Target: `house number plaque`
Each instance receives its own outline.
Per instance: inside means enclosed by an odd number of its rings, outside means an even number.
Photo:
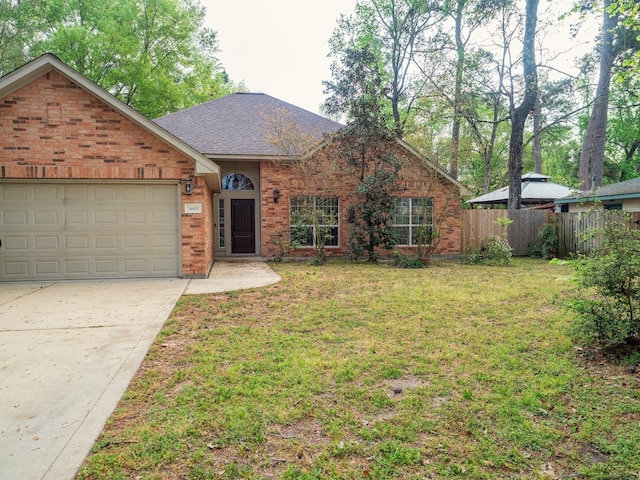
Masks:
[[[201,214],[202,212],[202,204],[200,203],[188,203],[184,205],[184,213],[187,214]]]

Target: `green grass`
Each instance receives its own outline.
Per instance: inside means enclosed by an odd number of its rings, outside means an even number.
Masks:
[[[517,258],[507,267],[470,266],[440,261],[424,270],[395,269],[387,265],[336,262],[320,268],[298,263],[272,265],[284,280],[275,286],[229,294],[186,296],[181,299],[78,476],[82,479],[294,479],[553,478],[634,479],[640,472],[640,382],[621,367],[583,362],[566,336],[570,320],[559,302],[573,291],[570,267]]]

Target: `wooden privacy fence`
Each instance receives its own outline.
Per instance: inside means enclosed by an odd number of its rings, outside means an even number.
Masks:
[[[464,253],[469,248],[479,248],[482,239],[490,235],[502,235],[506,233],[508,241],[512,248],[514,256],[528,256],[528,244],[538,240],[538,232],[548,213],[544,211],[525,209],[512,211],[487,209],[463,210],[462,244]],[[602,240],[597,237],[585,237],[585,233],[604,226],[605,213],[601,212],[592,212],[588,213],[561,213],[555,214],[558,222],[558,240],[559,248],[558,257],[563,258],[567,257],[572,253],[589,253]],[[629,221],[632,229],[640,229],[640,212],[631,212]],[[513,222],[508,229],[497,224],[497,219],[509,217]]]
[[[479,248],[482,239],[490,235],[502,235],[506,233],[509,243],[513,249],[513,256],[527,256],[529,243],[536,240],[540,226],[544,222],[546,211],[526,209],[518,210],[474,209],[463,211],[463,219],[462,238],[463,252],[470,248]],[[513,222],[508,228],[496,224],[497,219],[509,217]]]
[[[587,213],[564,213],[558,214],[558,225],[559,257],[563,258],[568,256],[572,253],[581,253],[586,254],[599,245],[601,238],[597,237],[585,236],[585,234],[594,230],[604,228],[605,214],[612,215],[614,212],[589,212]],[[630,212],[629,224],[632,229],[640,229],[640,212]]]

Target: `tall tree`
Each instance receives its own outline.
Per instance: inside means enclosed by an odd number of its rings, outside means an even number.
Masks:
[[[399,190],[398,180],[399,162],[390,147],[395,144],[396,135],[388,129],[388,117],[385,102],[388,87],[375,54],[368,45],[357,49],[347,48],[338,62],[332,65],[333,81],[324,82],[328,96],[325,107],[329,113],[346,114],[349,124],[337,133],[338,154],[350,164],[359,180],[353,201],[347,208],[347,214],[350,224],[349,238],[353,258],[366,252],[369,261],[377,261],[377,247],[390,248],[395,244],[396,235],[392,225],[391,216],[394,205],[394,196]]]
[[[579,177],[582,188],[586,190],[600,186],[603,178],[607,120],[611,74],[614,60],[614,39],[615,29],[618,22],[618,15],[609,12],[610,0],[603,0],[603,19],[600,46],[600,65],[597,89],[587,129],[584,136],[580,158]]]
[[[495,14],[498,7],[505,2],[494,0],[454,0],[452,5],[447,8],[449,16],[453,19],[454,25],[455,71],[453,96],[451,100],[453,113],[451,137],[451,154],[449,168],[450,175],[457,179],[458,174],[460,131],[463,117],[464,99],[463,85],[465,70],[467,66],[466,60],[470,41],[474,32],[485,22]]]
[[[635,0],[616,0],[612,2],[609,13],[623,15],[623,26],[637,33],[640,31],[640,4]],[[631,74],[634,75],[640,76],[640,49],[636,50],[632,56],[625,61],[625,66],[631,67]],[[640,35],[638,35],[637,40],[640,41]]]
[[[441,18],[441,9],[435,0],[361,0],[356,4],[355,15],[348,17],[341,17],[339,24],[330,42],[331,56],[340,57],[348,49],[356,49],[367,45],[376,56],[385,79],[389,86],[386,96],[389,102],[393,126],[397,135],[402,136],[416,100],[420,94],[423,81],[415,77],[413,67],[425,37],[425,32]]]
[[[527,0],[525,15],[525,29],[523,41],[523,69],[525,88],[523,99],[518,106],[512,104],[510,109],[511,123],[511,135],[509,147],[509,189],[508,210],[521,209],[521,179],[523,168],[523,159],[524,129],[526,120],[529,114],[534,109],[538,92],[537,69],[535,57],[535,39],[537,20],[537,13],[539,0]]]
[[[10,72],[25,63],[28,59],[28,49],[35,40],[38,33],[44,27],[43,22],[45,9],[44,0],[0,0],[0,76]]]
[[[640,176],[640,79],[636,80],[628,75],[619,82],[612,82],[607,130],[607,158],[609,162],[605,166],[605,171],[607,178],[614,182],[626,180]]]
[[[217,43],[215,32],[203,27],[205,10],[197,0],[111,0],[107,2],[95,0],[39,0],[45,5],[43,27],[33,36],[38,40],[24,46],[27,56],[32,58],[44,52],[52,52],[66,63],[145,115],[152,118],[225,94],[234,89],[216,57]]]

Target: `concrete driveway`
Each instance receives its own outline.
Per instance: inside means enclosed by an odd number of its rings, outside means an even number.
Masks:
[[[0,284],[0,480],[64,480],[73,478],[145,357],[147,352],[182,293],[210,293],[262,286],[277,282],[281,279],[262,261],[240,263],[216,262],[209,279],[196,280],[166,279]]]

